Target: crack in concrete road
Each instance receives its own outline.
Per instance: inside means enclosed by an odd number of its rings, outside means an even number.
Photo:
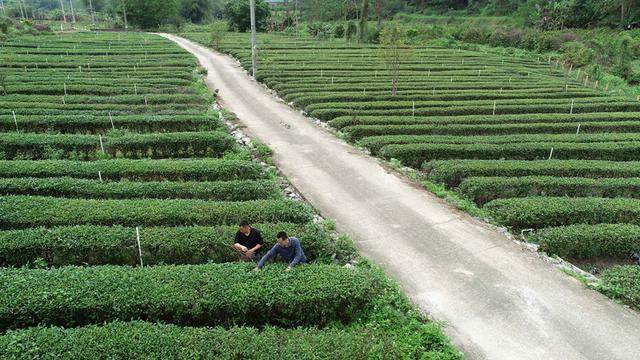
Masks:
[[[235,114],[246,128],[246,133],[273,148],[276,165],[305,198],[325,216],[335,219],[339,230],[351,234],[360,252],[385,268],[388,274],[399,282],[413,301],[436,319],[445,321],[447,333],[470,359],[638,359],[640,346],[640,314],[612,302],[597,292],[585,288],[578,282],[501,235],[497,229],[455,209],[429,193],[410,184],[400,177],[387,171],[376,159],[354,151],[352,147],[281,102],[248,76],[233,59],[176,36],[163,34],[196,56],[208,72],[207,83],[210,89],[218,88],[223,106]],[[291,128],[284,128],[281,123],[291,124]]]

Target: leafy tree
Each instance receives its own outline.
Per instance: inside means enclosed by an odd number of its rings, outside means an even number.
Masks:
[[[632,44],[633,40],[630,36],[625,34],[619,37],[616,44],[616,50],[617,48],[613,70],[614,74],[625,79],[629,79],[633,74],[632,63],[633,59],[633,55]]]
[[[250,0],[231,0],[226,3],[226,16],[228,20],[229,29],[234,31],[245,32],[251,29],[250,8]],[[259,31],[263,31],[266,29],[270,12],[269,7],[264,0],[255,0],[255,7],[256,29]]]
[[[398,25],[391,25],[384,28],[380,34],[380,44],[378,52],[381,60],[387,69],[392,85],[392,96],[396,96],[397,92],[398,80],[401,68],[403,62],[407,61],[413,55],[413,49],[409,43],[405,32]]]
[[[155,28],[161,25],[175,20],[177,16],[177,7],[176,0],[112,0],[112,10],[118,17],[122,17],[123,9],[123,5],[126,5],[126,10],[129,23],[144,28]]]
[[[345,37],[347,41],[351,41],[357,33],[357,28],[356,24],[352,21],[348,21],[345,33]]]
[[[226,36],[227,32],[227,24],[221,21],[214,21],[211,25],[211,44],[214,49],[219,49],[222,39]]]
[[[359,38],[360,42],[364,42],[368,29],[368,25],[369,7],[369,0],[363,0],[362,7],[361,17],[360,22],[360,34]]]
[[[210,0],[180,0],[180,12],[181,16],[193,23],[201,23],[205,19],[211,8],[211,4],[212,4]]]

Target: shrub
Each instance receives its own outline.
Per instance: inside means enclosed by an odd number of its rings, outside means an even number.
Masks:
[[[631,254],[640,251],[640,226],[627,224],[598,224],[596,225],[573,225],[543,229],[533,235],[532,240],[540,244],[540,249],[548,253],[557,255],[564,258],[573,259],[610,258],[628,259]]]
[[[612,160],[621,161],[637,160],[640,149],[640,144],[632,142],[592,143],[568,143],[542,142],[540,143],[484,144],[394,144],[384,146],[380,151],[380,155],[388,159],[394,158],[399,160],[408,166],[419,167],[424,161],[433,160],[460,159],[502,159],[525,160],[537,160],[549,158],[551,148],[555,149],[552,156],[556,159]]]
[[[552,226],[557,226],[579,224],[624,223],[640,225],[640,200],[619,198],[615,199],[591,198],[532,197],[527,198],[498,199],[488,203],[485,208],[499,223],[513,228],[517,230],[531,228],[537,229]]]
[[[458,191],[463,195],[471,199],[480,206],[490,201],[500,198],[508,198],[534,196],[603,197],[610,198],[622,197],[631,198],[640,198],[640,178],[626,179],[615,178],[607,179],[571,178],[561,177],[529,176],[527,177],[473,177],[467,178],[460,184]]]
[[[159,200],[155,199],[135,200],[98,200],[72,199],[30,196],[0,196],[0,229],[16,229],[43,226],[87,225],[164,226],[199,225],[205,226],[237,224],[241,219],[255,223],[264,222],[282,222],[305,223],[311,220],[311,213],[304,204],[291,200],[261,200],[241,202],[213,202],[201,200]]]
[[[77,265],[127,265],[134,266],[139,263],[139,258],[135,228],[116,226],[110,227],[86,225],[48,228],[35,228],[20,230],[0,231],[0,266],[21,266],[34,263],[39,259],[44,259],[49,266]],[[237,230],[236,224],[231,226],[145,227],[140,229],[142,256],[145,265],[168,264],[195,264],[211,262],[219,263],[237,261],[236,253],[230,248]],[[253,226],[261,231],[265,242],[265,249],[269,249],[273,244],[277,233],[283,231],[296,236],[301,240],[305,253],[310,260],[328,263],[335,261],[343,262],[354,256],[354,250],[336,241],[319,226],[313,224],[299,225],[288,223],[254,224]]]
[[[598,289],[604,294],[614,299],[618,300],[636,310],[640,310],[640,266],[634,265],[630,266],[618,266],[604,271],[601,276],[601,283]]]
[[[163,160],[140,160],[120,159],[91,161],[45,160],[38,161],[24,160],[0,161],[0,178],[12,178],[31,177],[44,178],[65,176],[84,179],[97,179],[99,171],[104,181],[162,181],[166,180],[175,181],[220,181],[243,180],[256,180],[267,176],[265,169],[258,163],[245,160],[236,160],[224,159]]]
[[[584,44],[580,42],[567,42],[562,45],[562,54],[561,59],[563,63],[573,64],[574,67],[580,67],[585,66],[589,64],[594,60],[595,52]]]
[[[363,269],[321,265],[302,265],[289,272],[284,272],[285,265],[272,265],[255,274],[249,271],[256,265],[245,263],[161,266],[138,268],[122,266],[68,267],[47,270],[6,268],[0,270],[0,278],[4,288],[0,295],[0,331],[44,324],[70,327],[89,324],[98,324],[106,321],[135,319],[197,326],[234,325],[247,325],[254,326],[273,325],[285,327],[308,326],[325,326],[332,322],[348,323],[366,310],[368,304],[380,296],[383,285],[382,279]]]
[[[106,324],[67,329],[60,327],[41,327],[9,332],[0,337],[0,357],[15,359],[51,358],[97,359],[107,354],[113,359],[155,358],[172,359],[255,358],[275,360],[317,359],[342,360],[399,357],[403,355],[398,347],[383,331],[374,328],[330,329],[305,328],[285,329],[270,326],[260,329],[249,327],[230,327],[200,328],[151,323],[139,321],[125,322],[116,321]]]
[[[550,176],[596,178],[615,178],[640,177],[640,162],[629,162],[598,161],[590,160],[554,160],[532,161],[502,160],[448,160],[446,161],[433,161],[424,163],[423,168],[433,182],[443,183],[448,187],[457,187],[464,178],[475,176]]]

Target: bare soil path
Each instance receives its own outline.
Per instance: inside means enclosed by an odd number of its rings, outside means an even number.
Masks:
[[[275,98],[262,86],[251,79],[233,59],[176,36],[164,35],[196,56],[208,72],[207,84],[212,90],[217,88],[224,107],[235,113],[250,135],[270,146],[275,152],[274,159],[278,167],[292,183],[324,216],[335,219],[340,230],[350,234],[363,254],[386,269],[387,273],[398,281],[413,301],[434,318],[445,321],[447,333],[470,359],[638,359],[640,355],[640,314],[610,301],[504,237],[495,228],[458,211],[431,194],[414,186],[399,176],[386,170],[377,160],[361,153]]]

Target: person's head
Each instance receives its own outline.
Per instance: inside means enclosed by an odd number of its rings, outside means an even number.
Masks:
[[[277,234],[277,242],[280,246],[287,247],[289,246],[289,239],[287,233],[283,231],[282,231]]]
[[[246,221],[244,220],[239,223],[239,231],[244,234],[247,235],[250,233],[250,228],[251,230],[250,224]]]

